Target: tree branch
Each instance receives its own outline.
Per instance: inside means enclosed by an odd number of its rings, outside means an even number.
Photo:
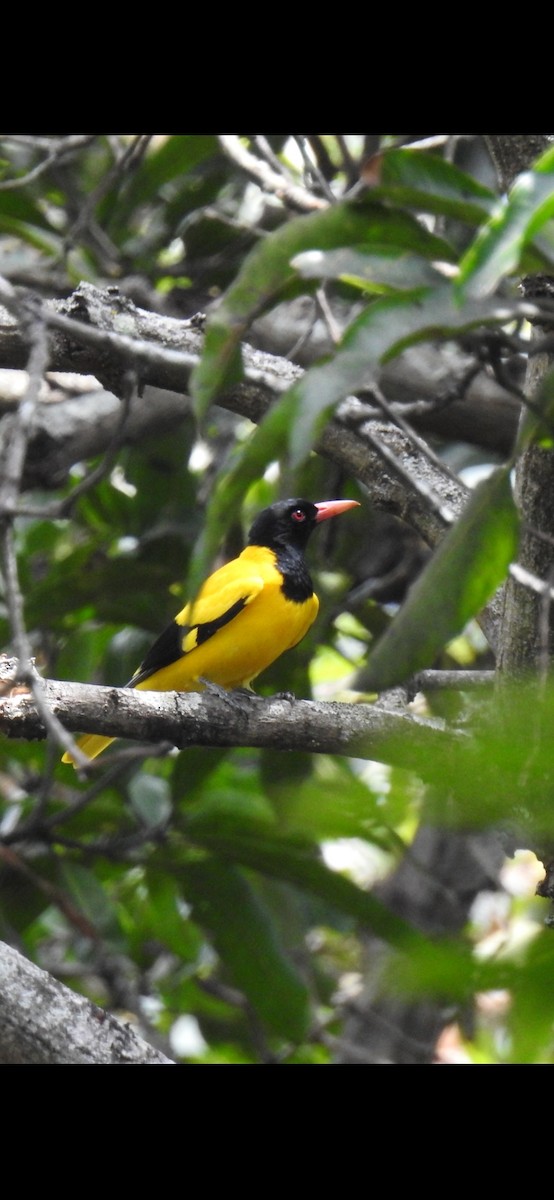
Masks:
[[[263,189],[278,196],[284,204],[298,212],[310,212],[328,207],[328,201],[321,199],[305,189],[291,182],[284,173],[278,172],[265,161],[250,153],[243,145],[238,137],[229,135],[220,135],[219,140],[221,148],[230,160],[243,171]]]
[[[137,1035],[129,1025],[122,1024],[116,1017],[94,1005],[91,1001],[71,991],[56,979],[27,960],[10,946],[0,943],[0,1062],[5,1065],[175,1065],[172,1061]]]
[[[52,712],[72,732],[84,731],[144,741],[167,740],[181,749],[193,746],[249,746],[355,756],[410,768],[414,749],[427,751],[429,778],[433,778],[432,753],[437,746],[458,746],[465,735],[443,731],[434,724],[411,715],[387,711],[383,705],[367,703],[350,704],[244,696],[238,693],[165,693],[44,680],[44,697]],[[0,730],[7,738],[44,739],[45,726],[31,695],[19,694],[0,698]],[[4,676],[9,676],[9,664],[16,660],[4,660]]]
[[[194,321],[179,321],[142,310],[111,288],[103,291],[83,282],[69,300],[45,302],[40,311],[53,330],[50,345],[50,369],[92,373],[118,395],[123,391],[125,371],[132,365],[142,385],[146,383],[177,393],[174,405],[165,398],[166,417],[178,419],[190,413],[189,401],[184,398],[193,366],[198,362],[202,347],[202,335]],[[442,505],[456,515],[465,502],[467,490],[427,460],[426,454],[414,447],[409,437],[384,422],[366,419],[368,409],[358,404],[353,418],[353,401],[346,401],[336,418],[329,422],[316,448],[319,452],[362,480],[378,504],[409,522],[432,545],[444,534],[444,520],[428,505],[429,494],[436,494],[438,510]],[[87,447],[83,434],[83,409],[92,403],[89,397],[76,403],[74,422],[68,422],[66,412],[56,428],[52,405],[36,422],[25,477],[27,487],[33,482],[46,483],[48,476],[58,484],[65,463],[68,470]],[[302,369],[283,359],[245,346],[243,352],[246,380],[218,398],[219,404],[257,423],[263,418],[275,396],[282,394],[302,375]],[[25,366],[27,347],[16,320],[9,319],[0,325],[0,366]],[[87,431],[89,454],[104,450],[114,432],[115,408],[104,395],[101,402],[105,417],[99,424],[97,417]],[[130,408],[126,434],[131,440],[147,427],[151,393],[146,404],[137,397]],[[390,473],[390,452],[399,461],[400,475]],[[376,446],[387,441],[388,463]],[[150,421],[158,427],[158,410],[153,408]],[[17,298],[3,292],[3,299],[12,306]]]

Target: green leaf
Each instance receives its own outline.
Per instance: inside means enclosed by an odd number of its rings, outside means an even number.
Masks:
[[[518,517],[511,491],[509,467],[501,467],[476,488],[460,518],[436,551],[427,567],[409,591],[406,601],[371,655],[363,677],[363,687],[369,691],[381,691],[405,681],[419,670],[431,666],[436,656],[448,641],[458,634],[469,620],[479,612],[505,577],[509,564],[516,555],[518,542]]]
[[[191,921],[185,919],[183,912],[184,908],[182,889],[177,881],[166,871],[160,871],[153,865],[149,865],[145,871],[146,895],[142,898],[145,890],[142,880],[139,889],[140,900],[133,896],[133,903],[128,906],[130,910],[128,921],[130,934],[139,930],[141,941],[157,938],[184,962],[197,959],[200,952],[201,933]]]
[[[554,216],[554,161],[550,151],[539,170],[527,171],[518,176],[507,197],[498,203],[490,219],[467,250],[460,264],[460,272],[457,284],[460,296],[481,298],[491,293],[503,277],[515,271],[518,267],[523,249],[535,236],[549,219]]]
[[[116,911],[100,882],[90,869],[69,861],[65,861],[60,864],[60,881],[78,909],[94,927],[97,931],[117,941],[121,935]]]
[[[415,207],[426,212],[440,214],[455,218],[472,225],[479,224],[489,215],[496,201],[494,193],[454,165],[435,155],[405,148],[387,150],[383,155],[381,169],[381,183],[375,190],[377,195],[386,195],[399,204]]]
[[[8,216],[0,215],[0,230],[15,237],[19,237],[23,241],[50,256],[61,257],[63,250],[63,240],[61,236],[48,229],[44,229],[34,224]]]
[[[13,943],[15,933],[22,936],[52,902],[52,885],[54,881],[54,865],[52,858],[48,859],[33,857],[33,870],[18,869],[17,859],[13,866],[8,860],[0,863],[0,936],[3,940]],[[8,769],[8,762],[3,762],[3,770]]]
[[[218,309],[218,317],[212,319],[206,329],[202,358],[191,374],[190,391],[197,416],[201,419],[212,402],[229,390],[243,379],[242,358],[239,342],[247,325],[234,329],[227,325],[224,314]]]
[[[387,788],[382,792],[375,790],[367,783],[361,780],[350,767],[350,760],[326,758],[318,755],[313,772],[303,780],[284,780],[281,790],[280,801],[281,808],[286,796],[291,822],[295,829],[318,841],[340,838],[366,839],[371,844],[386,845],[389,850],[397,850],[401,841],[389,826],[394,819],[399,825],[407,816],[409,799],[406,791],[401,804],[391,801]]]
[[[552,972],[554,965],[554,949],[549,929],[543,929],[542,934],[529,944],[518,964],[512,964],[508,982],[512,996],[510,1019],[511,1045],[506,1047],[508,1061],[515,1064],[528,1063],[552,1063],[552,1025],[554,1017],[551,986]]]
[[[135,173],[129,192],[134,204],[143,203],[156,195],[161,187],[168,182],[192,171],[207,159],[220,153],[217,138],[213,135],[175,135],[165,139],[158,149],[149,150],[143,161],[139,170]]]
[[[320,858],[318,847],[303,837],[274,833],[262,822],[213,819],[200,815],[187,825],[187,831],[193,841],[221,857],[294,885],[320,898],[333,907],[370,927],[374,933],[402,949],[407,949],[419,941],[420,935],[403,921],[387,911],[379,901],[359,888],[346,877],[327,868]]]
[[[374,253],[366,253],[354,248],[341,248],[333,251],[306,251],[293,258],[292,264],[304,278],[338,279],[368,291],[381,292],[396,289],[404,291],[431,284],[439,284],[443,281],[441,275],[422,257],[400,248]]]
[[[246,995],[263,1021],[278,1034],[297,1043],[306,1036],[310,1014],[307,988],[280,947],[270,915],[240,871],[234,867],[207,857],[204,861],[190,862],[184,866],[184,883],[187,899],[191,903],[194,919],[207,930],[218,953],[229,971],[234,982]]]
[[[113,214],[115,227],[119,230],[124,228],[138,207],[152,202],[167,185],[177,179],[184,179],[203,163],[219,153],[217,138],[213,135],[175,135],[167,138],[158,146],[152,144],[125,188],[118,187],[100,208],[102,216],[117,203]]]
[[[375,301],[350,327],[333,359],[310,370],[272,406],[249,439],[236,450],[230,470],[220,478],[211,501],[205,533],[198,544],[191,569],[191,579],[198,587],[220,542],[222,532],[228,527],[251,484],[262,476],[269,463],[285,454],[288,446],[291,466],[296,469],[306,458],[338,401],[368,384],[376,367],[414,342],[440,336],[448,337],[455,328],[458,332],[484,323],[499,324],[508,320],[514,311],[508,303],[475,302],[461,309],[456,305],[450,283],[433,289],[388,296]]]
[[[297,413],[289,423],[289,443],[292,466],[298,466],[309,452],[338,401],[371,383],[377,366],[387,361],[414,342],[441,336],[445,337],[484,323],[501,323],[507,321],[513,310],[509,303],[502,305],[475,301],[460,308],[450,282],[441,286],[376,299],[348,329],[339,348],[331,361],[311,368],[285,395],[279,403],[290,405],[292,399]]]
[[[512,828],[517,838],[524,837],[525,841],[515,843],[548,848],[551,842],[554,765],[550,732],[554,723],[554,690],[536,677],[525,680],[520,676],[515,682],[503,683],[501,689],[487,688],[472,698],[469,718],[464,725],[464,737],[454,739],[442,734],[431,748],[408,732],[401,736],[410,740],[410,769],[422,779],[432,777],[437,786],[427,790],[426,810],[428,820],[433,813],[434,821],[448,829],[489,829],[501,824]],[[397,734],[387,740],[387,755],[394,750]]]
[[[329,249],[345,245],[368,246],[396,245],[437,258],[452,258],[452,251],[442,239],[435,238],[409,214],[397,212],[365,196],[361,201],[338,204],[318,213],[293,219],[258,244],[247,258],[237,278],[208,322],[202,359],[192,374],[191,389],[198,415],[202,416],[211,402],[237,381],[240,342],[249,324],[263,309],[276,300],[283,291],[297,276],[290,260],[304,250]]]
[[[0,229],[4,224],[4,220],[10,220],[10,218],[29,226],[33,226],[53,232],[53,228],[47,217],[48,208],[44,209],[33,201],[28,192],[23,188],[0,192]]]

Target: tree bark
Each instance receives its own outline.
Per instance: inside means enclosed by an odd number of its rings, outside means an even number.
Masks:
[[[543,580],[552,582],[552,544],[546,539],[554,537],[554,452],[531,444],[519,457],[515,471],[515,495],[522,521],[522,535],[519,556],[521,566]],[[550,614],[545,622],[545,599],[510,577],[506,584],[498,663],[499,670],[507,679],[541,667],[553,658],[554,642]],[[495,135],[486,138],[492,158],[496,165],[500,187],[504,190],[509,188],[518,174],[530,167],[532,163],[553,141],[552,137],[544,135]],[[533,354],[528,363],[524,391],[529,398],[533,397],[545,375],[552,367],[552,357],[545,354]],[[524,283],[526,297],[532,299],[536,285],[542,293],[545,283],[541,276],[541,282],[529,278]],[[545,328],[534,328],[533,337],[536,344],[544,337]]]
[[[71,991],[52,976],[27,960],[10,946],[0,943],[0,1064],[5,1065],[175,1065],[172,1061],[137,1035],[129,1025],[121,1023],[115,1016],[99,1008],[87,999]]]
[[[533,161],[546,150],[553,140],[551,136],[538,134],[515,134],[511,135],[502,134],[498,135],[485,135],[484,139],[496,169],[500,191],[508,190],[517,174],[528,168]]]

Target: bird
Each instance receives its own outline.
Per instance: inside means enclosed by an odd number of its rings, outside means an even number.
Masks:
[[[140,690],[189,692],[203,691],[210,684],[226,690],[241,688],[251,689],[252,682],[283,653],[299,644],[315,621],[319,606],[304,554],[311,533],[322,522],[360,505],[354,500],[335,500],[316,502],[299,498],[278,501],[260,512],[251,526],[245,549],[236,557],[210,575],[201,587],[195,599],[184,607],[156,640],[126,686]],[[108,736],[89,734],[81,737],[76,745],[91,761],[116,739]],[[78,766],[70,752],[65,752],[61,761]]]

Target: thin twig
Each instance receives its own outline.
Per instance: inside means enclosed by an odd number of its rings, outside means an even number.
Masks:
[[[247,173],[261,188],[278,196],[287,205],[298,212],[309,212],[328,208],[327,201],[313,195],[305,189],[289,182],[282,173],[278,173],[267,163],[249,152],[242,144],[238,137],[229,135],[220,135],[219,142],[223,151],[239,168]]]
[[[398,459],[385,443],[375,436],[370,427],[370,422],[364,420],[362,425],[358,424],[357,430],[367,441],[387,464],[398,478],[412,491],[419,495],[444,525],[448,526],[453,523],[457,515],[448,505],[444,504],[440,496],[421,479],[417,479],[402,465]],[[466,493],[465,485],[456,479],[456,485]],[[353,424],[352,418],[350,414],[344,424]]]
[[[131,404],[137,383],[135,373],[129,370],[123,377],[121,388],[121,409],[119,419],[109,444],[104,453],[101,461],[76,484],[69,494],[58,501],[35,506],[18,501],[14,506],[13,515],[38,519],[57,520],[69,517],[78,501],[102,480],[108,473],[125,441],[125,434],[131,408]]]
[[[342,333],[335,319],[334,315],[328,302],[324,286],[320,286],[316,291],[315,296],[316,303],[327,328],[329,336],[334,345],[338,345],[341,339]]]
[[[449,142],[450,135],[432,135],[427,137],[412,141],[407,144],[405,142],[401,142],[402,147],[411,150],[425,150],[439,148]]]
[[[545,531],[539,529],[528,521],[522,520],[522,531],[554,548],[554,536]]]
[[[86,856],[101,856],[110,860],[124,862],[128,860],[130,854],[139,850],[152,843],[157,845],[165,843],[167,832],[167,821],[155,826],[141,829],[132,834],[101,838],[96,841],[86,841],[57,834],[47,839],[47,845],[54,844],[69,849],[77,850]]]
[[[85,791],[77,794],[74,800],[63,808],[46,817],[36,807],[26,820],[22,820],[1,838],[2,845],[17,844],[21,842],[46,837],[49,833],[66,824],[90,805],[93,801],[126,772],[130,766],[139,766],[146,758],[165,757],[173,748],[172,743],[162,742],[152,745],[126,747],[111,756],[108,766],[96,760],[87,759],[83,764],[83,770],[87,775],[93,772],[99,776]]]
[[[81,480],[66,497],[61,500],[58,505],[52,507],[57,510],[54,516],[61,518],[69,516],[78,500],[106,476],[113,464],[124,442],[125,431],[128,420],[133,394],[136,390],[136,374],[132,371],[127,371],[123,379],[121,390],[121,397],[122,405],[118,425],[100,463]]]
[[[306,173],[308,180],[310,175],[317,180],[323,196],[327,199],[330,204],[335,204],[337,199],[324,175],[321,171],[317,163],[311,156],[308,149],[307,137],[298,135],[294,139],[300,151],[303,160]]]
[[[438,457],[427,442],[416,433],[405,419],[398,407],[394,407],[387,401],[377,383],[373,383],[371,390],[371,395],[375,400],[378,406],[385,414],[391,422],[401,429],[414,447],[430,462],[447,477],[460,486],[465,486],[456,474],[452,472],[446,463]]]
[[[39,319],[31,326],[31,346],[27,370],[29,375],[27,388],[19,403],[17,411],[9,420],[8,432],[2,454],[2,479],[0,483],[0,520],[11,515],[14,509],[20,486],[28,443],[44,374],[48,366],[48,346],[47,333],[44,323]],[[27,319],[22,307],[18,305],[18,315],[24,324]]]
[[[89,195],[84,203],[76,220],[68,232],[65,240],[66,246],[70,246],[78,240],[91,221],[93,212],[99,202],[118,180],[131,166],[135,166],[141,161],[152,138],[153,134],[137,135],[133,142],[128,145],[120,156]],[[112,258],[117,249],[106,239],[106,248]],[[95,225],[94,234],[95,238],[100,233],[105,238],[105,231]]]
[[[75,755],[80,762],[84,757],[76,746],[74,740],[51,710],[44,699],[43,682],[34,669],[30,648],[23,617],[23,602],[19,586],[12,525],[10,520],[6,519],[0,523],[0,554],[2,561],[6,599],[15,652],[18,660],[17,680],[30,688],[38,711],[46,729],[64,749]]]
[[[510,563],[509,572],[516,582],[542,597],[546,595],[552,600],[554,600],[554,587],[551,582],[544,580],[537,576],[519,563]]]
[[[261,135],[254,136],[254,143],[260,154],[275,171],[278,174],[283,174],[289,177],[291,183],[293,183],[292,175],[285,164],[279,160],[267,139]]]
[[[344,135],[338,134],[334,136],[342,157],[343,170],[346,176],[347,182],[347,187],[349,188],[358,182],[360,172],[359,165],[354,161]]]
[[[68,137],[56,142],[54,147],[43,160],[25,174],[16,178],[0,182],[0,191],[6,191],[24,187],[35,180],[54,163],[67,155],[85,147],[93,141],[96,135]],[[11,138],[4,136],[2,140],[16,141],[22,144],[30,144],[36,147],[42,142],[41,148],[48,148],[48,143],[41,139],[31,139],[30,143],[23,138]]]
[[[18,662],[18,680],[30,687],[38,710],[47,730],[65,750],[76,751],[78,762],[82,757],[71,736],[50,710],[44,699],[42,682],[33,667],[29,642],[25,626],[23,602],[18,577],[13,525],[13,517],[23,470],[27,447],[41,387],[48,364],[48,347],[47,332],[43,321],[37,318],[31,326],[31,346],[27,370],[29,377],[27,389],[12,420],[4,453],[4,478],[0,495],[0,556],[2,561],[6,599],[13,643]]]

